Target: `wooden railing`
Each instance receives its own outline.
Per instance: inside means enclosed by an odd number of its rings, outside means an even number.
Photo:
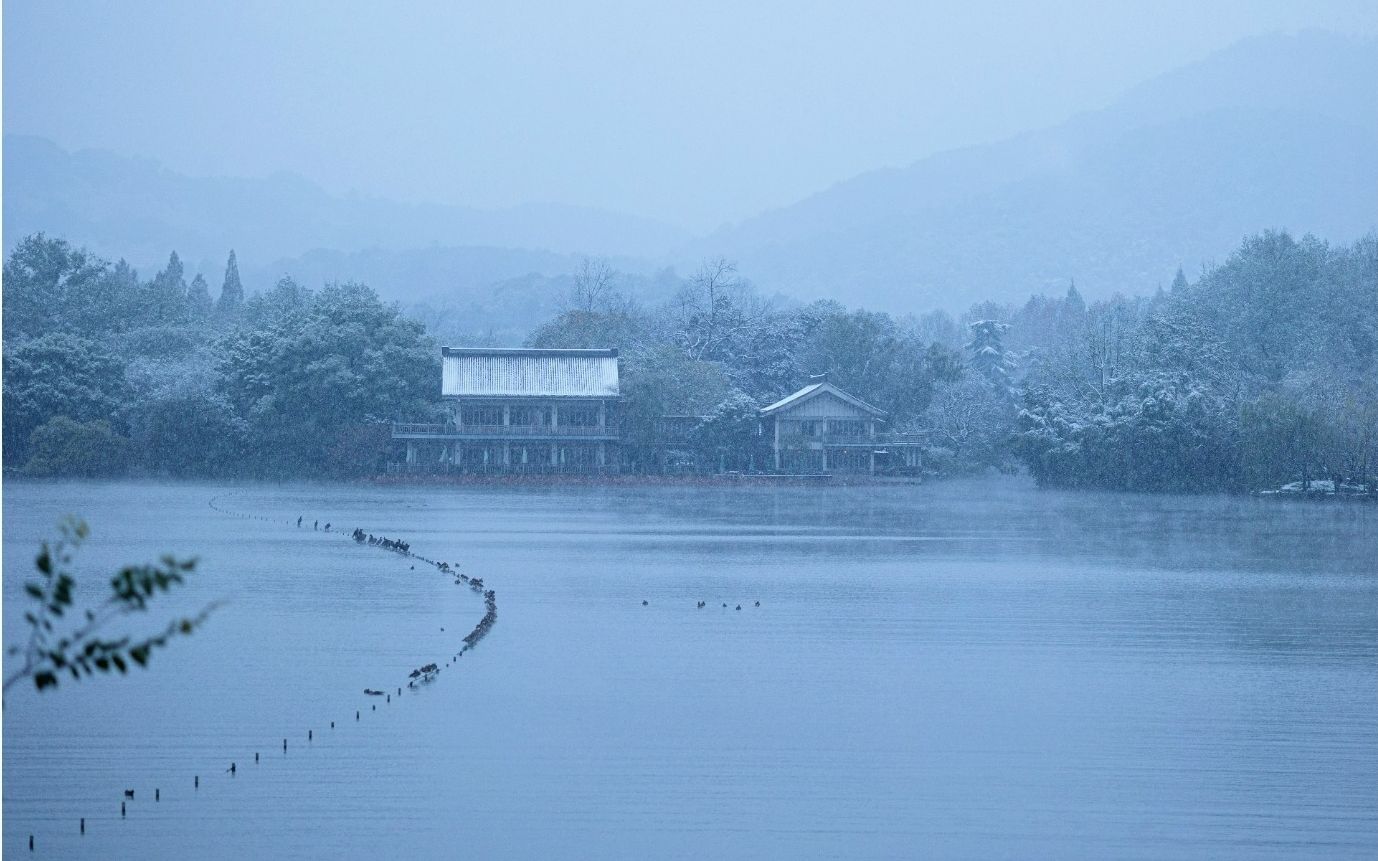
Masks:
[[[565,425],[466,425],[462,426],[430,423],[393,423],[391,435],[395,438],[409,438],[470,436],[498,438],[525,437],[611,437],[617,435],[616,429],[608,427]]]

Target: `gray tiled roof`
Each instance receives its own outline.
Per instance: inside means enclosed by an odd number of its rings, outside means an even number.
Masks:
[[[825,381],[808,385],[778,401],[759,410],[760,415],[770,415],[799,404],[819,394],[830,393],[838,398],[878,417],[886,415],[884,411],[873,406],[827,382]]]
[[[446,347],[442,349],[442,396],[507,397],[618,397],[619,381],[617,351],[612,349],[490,349]]]

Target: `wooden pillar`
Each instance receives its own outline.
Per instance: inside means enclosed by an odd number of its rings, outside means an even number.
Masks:
[[[781,448],[780,439],[780,421],[778,417],[773,417],[774,429],[774,439],[773,446],[775,471],[780,472],[782,468]]]

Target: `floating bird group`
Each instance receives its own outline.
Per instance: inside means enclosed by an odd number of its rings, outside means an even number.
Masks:
[[[707,602],[703,600],[696,601],[696,609],[702,609],[707,606]],[[761,602],[758,600],[754,602],[754,606],[757,608],[761,607]],[[739,603],[735,608],[735,609],[739,611],[743,608]],[[642,605],[647,606],[649,601],[643,600]],[[724,609],[729,606],[726,602],[721,605]]]

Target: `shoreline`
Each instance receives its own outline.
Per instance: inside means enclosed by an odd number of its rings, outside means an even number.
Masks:
[[[915,486],[931,483],[919,477],[817,474],[782,475],[766,474],[676,475],[615,474],[593,475],[529,474],[492,474],[488,475],[453,473],[449,474],[384,474],[363,481],[380,486],[457,486],[536,487],[562,486],[613,487],[707,487],[782,486]]]

